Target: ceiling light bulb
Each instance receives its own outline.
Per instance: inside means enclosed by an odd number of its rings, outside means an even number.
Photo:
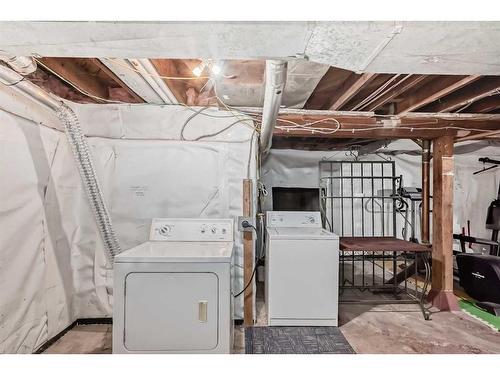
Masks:
[[[201,64],[197,66],[192,70],[193,75],[197,76],[195,77],[200,77],[203,70],[201,66]]]
[[[216,64],[212,64],[211,67],[211,73],[214,75],[218,75],[220,74],[222,69],[220,65]]]
[[[195,77],[200,77],[203,72],[205,69],[207,65],[207,62],[203,60],[202,62],[195,67],[192,71],[193,75],[197,76]]]

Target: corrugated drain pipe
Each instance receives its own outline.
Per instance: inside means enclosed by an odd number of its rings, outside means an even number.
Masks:
[[[22,80],[22,76],[7,67],[0,65],[0,80],[1,80],[15,89],[45,105],[55,111],[58,118],[64,126],[66,136],[71,146],[76,163],[78,167],[83,184],[101,236],[104,243],[107,258],[111,265],[113,264],[114,256],[120,252],[120,247],[116,236],[113,229],[109,213],[104,200],[92,161],[90,150],[87,140],[79,124],[78,118],[72,109],[62,102],[55,99],[46,92],[37,86],[26,80]]]
[[[266,77],[265,92],[262,119],[260,141],[260,145],[261,155],[265,156],[271,148],[273,133],[281,104],[282,96],[286,84],[287,68],[287,62],[280,60],[266,60]]]

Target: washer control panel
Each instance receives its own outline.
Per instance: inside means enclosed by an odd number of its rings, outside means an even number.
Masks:
[[[177,241],[181,242],[188,241],[233,241],[233,219],[203,219],[153,218],[150,233],[150,241]]]
[[[267,211],[266,222],[266,227],[273,227],[277,228],[282,227],[297,227],[301,228],[305,227],[312,228],[322,228],[321,217],[320,212],[296,211]]]

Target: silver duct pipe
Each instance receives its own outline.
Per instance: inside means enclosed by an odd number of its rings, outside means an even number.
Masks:
[[[111,264],[113,264],[114,256],[120,252],[120,247],[112,226],[111,220],[98,181],[91,157],[90,148],[81,128],[77,117],[73,110],[61,101],[55,99],[42,89],[28,81],[22,79],[23,77],[6,67],[0,65],[0,80],[32,98],[54,110],[64,127],[66,136],[73,152],[74,158],[79,170],[82,182],[88,197],[90,205],[96,221],[98,229],[104,242],[107,258]]]
[[[99,230],[104,243],[107,257],[111,264],[113,264],[114,258],[121,251],[117,238],[113,229],[110,216],[102,194],[92,160],[89,146],[86,138],[82,131],[77,117],[73,110],[62,102],[56,113],[59,119],[64,126],[66,135],[72,149],[74,158],[77,164],[83,184],[85,188]]]
[[[33,57],[27,56],[16,56],[0,49],[0,60],[8,64],[10,67],[23,76],[34,72],[37,68],[36,62]]]
[[[0,81],[4,84],[18,90],[25,95],[48,107],[53,110],[55,110],[60,106],[62,102],[57,100],[51,96],[45,91],[39,87],[27,80],[24,80],[22,76],[6,66],[0,65]]]
[[[287,70],[287,62],[280,60],[266,60],[266,78],[265,91],[260,140],[260,147],[262,155],[267,154],[272,144],[272,137],[281,103],[282,97],[286,82]]]

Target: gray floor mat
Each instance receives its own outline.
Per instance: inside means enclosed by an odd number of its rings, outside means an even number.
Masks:
[[[337,327],[267,327],[256,326],[254,327],[245,327],[245,354],[351,354],[355,353],[341,332]]]

